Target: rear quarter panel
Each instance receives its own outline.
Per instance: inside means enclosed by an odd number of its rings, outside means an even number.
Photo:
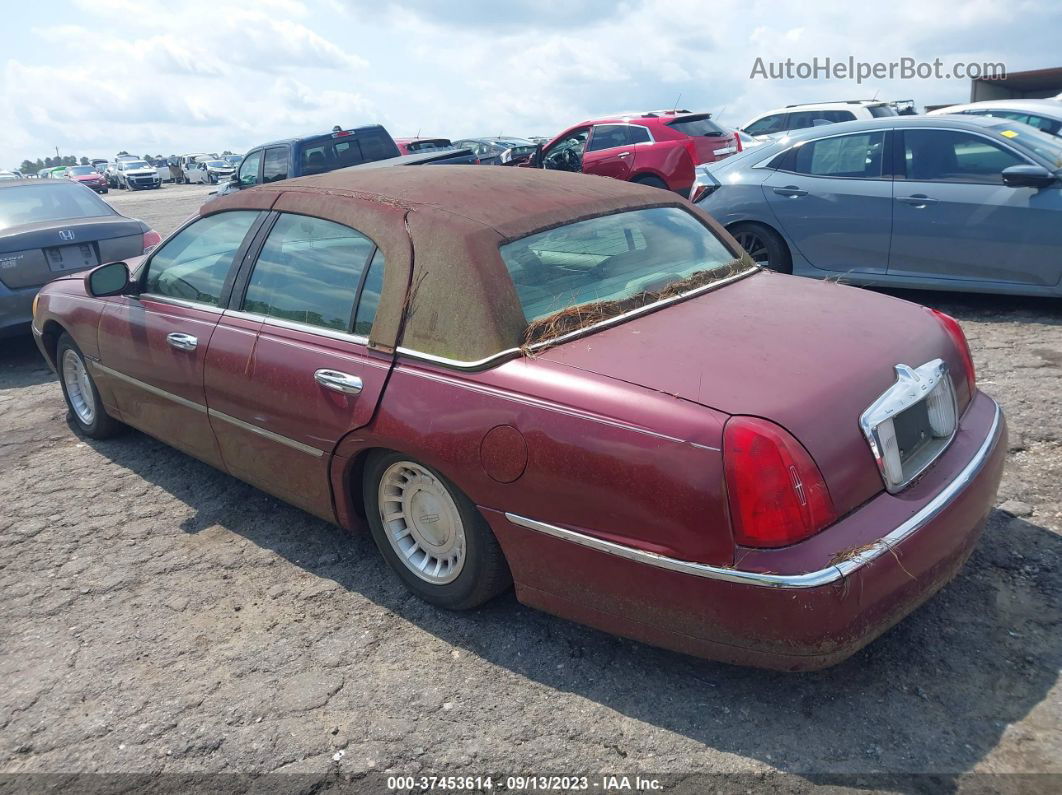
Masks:
[[[358,454],[373,447],[405,451],[448,477],[478,505],[580,530],[591,535],[680,558],[725,565],[733,560],[733,544],[726,512],[720,446],[724,415],[677,398],[546,362],[520,358],[481,373],[467,373],[403,359],[395,367],[372,425],[351,434],[338,446],[339,466],[344,471],[337,485],[337,497],[347,501],[339,515],[352,515],[350,480]],[[487,433],[507,425],[497,446]]]

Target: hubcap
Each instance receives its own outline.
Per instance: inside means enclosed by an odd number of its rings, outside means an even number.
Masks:
[[[400,559],[408,569],[421,579],[436,585],[446,584],[457,578],[463,568],[466,548],[464,529],[456,504],[445,486],[427,469],[409,460],[392,464],[383,474],[378,489],[379,511],[387,538]]]
[[[75,351],[69,349],[64,352],[62,363],[63,378],[70,404],[73,411],[79,420],[86,425],[90,425],[94,421],[95,411],[94,398],[90,379],[83,361]]]
[[[742,232],[736,236],[736,240],[756,263],[765,266],[769,266],[769,260],[768,249],[764,240],[754,233],[750,232]]]

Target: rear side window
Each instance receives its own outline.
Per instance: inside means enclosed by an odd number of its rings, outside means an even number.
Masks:
[[[0,230],[16,226],[44,221],[109,216],[116,215],[115,211],[92,192],[79,185],[63,182],[8,187],[0,191]]]
[[[276,147],[266,150],[263,171],[263,183],[268,183],[287,179],[288,163],[288,151],[286,147]]]
[[[220,303],[223,287],[234,258],[248,232],[259,215],[258,211],[233,210],[205,217],[191,224],[166,242],[149,260],[144,292],[216,306]]]
[[[258,174],[262,159],[262,151],[258,150],[247,155],[240,166],[238,173],[241,186],[251,186],[258,183]]]
[[[646,127],[637,124],[633,124],[628,127],[628,134],[630,143],[634,144],[637,143],[650,142],[652,139],[650,132]]]
[[[390,136],[379,130],[371,130],[364,132],[357,132],[332,138],[318,139],[303,144],[301,155],[302,173],[308,175],[316,174],[383,159],[399,156],[400,152]]]
[[[370,239],[351,228],[322,219],[292,214],[282,214],[272,228],[250,276],[243,306],[245,311],[333,330],[349,332],[354,321],[354,309],[358,290],[366,264],[375,247]]]
[[[773,114],[762,118],[752,123],[745,128],[746,132],[754,136],[771,134],[781,132],[785,130],[785,124],[786,114]]]
[[[989,183],[1002,184],[1001,171],[1011,166],[1028,164],[1023,158],[1000,145],[984,137],[960,131],[907,129],[903,132],[905,165],[905,177],[910,180],[956,182]]]
[[[627,125],[598,125],[592,128],[590,139],[586,151],[598,151],[628,145]]]
[[[854,113],[847,110],[814,110],[812,111],[801,111],[791,113],[787,127],[791,130],[804,129],[827,123],[836,123],[855,119]]]
[[[706,115],[689,116],[667,123],[670,128],[686,135],[693,137],[705,136],[710,137],[717,137],[725,135],[725,132]]]
[[[656,294],[671,289],[681,292],[691,278],[711,280],[728,273],[735,265],[735,257],[706,226],[690,214],[674,206],[624,212],[585,220],[543,232],[503,245],[500,250],[528,323],[583,305],[592,313],[592,304],[607,312],[610,304],[643,295],[651,302]]]
[[[876,131],[839,136],[807,142],[797,148],[793,170],[798,173],[824,177],[875,178],[881,176],[885,131]]]

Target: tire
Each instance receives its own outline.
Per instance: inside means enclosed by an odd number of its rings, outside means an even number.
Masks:
[[[649,175],[644,175],[633,178],[631,181],[637,184],[668,190],[668,186],[665,181],[655,176]]]
[[[489,526],[469,499],[445,477],[404,454],[379,452],[371,455],[364,468],[363,489],[366,513],[373,538],[386,563],[412,593],[430,604],[452,610],[463,610],[480,606],[511,586],[511,576],[503,554]],[[428,523],[407,520],[414,511],[421,513],[420,519],[428,519]],[[384,511],[392,518],[385,526]],[[385,502],[381,511],[381,494]]]
[[[792,273],[792,261],[788,246],[778,233],[765,225],[754,223],[738,223],[727,229],[757,263],[771,270],[783,273]]]
[[[211,176],[208,176],[208,180],[209,184],[215,184],[217,183],[217,179],[213,175],[209,175]]]
[[[60,384],[72,420],[82,435],[95,439],[105,439],[124,431],[126,426],[106,414],[97,388],[88,369],[83,355],[71,336],[64,332],[59,338],[57,346],[56,361]]]
[[[104,188],[101,192],[102,194],[106,194],[109,192],[109,188]]]

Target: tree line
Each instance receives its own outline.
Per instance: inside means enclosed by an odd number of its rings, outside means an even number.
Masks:
[[[67,155],[42,158],[34,160],[24,159],[17,170],[24,175],[36,174],[43,169],[65,166],[90,165],[90,159],[85,156],[78,157],[73,155]],[[144,154],[140,158],[152,165],[160,165],[177,159],[177,155],[173,154],[166,156],[159,154],[154,155]],[[129,155],[128,151],[117,152],[116,156]],[[221,155],[229,155],[233,153],[227,150]]]

